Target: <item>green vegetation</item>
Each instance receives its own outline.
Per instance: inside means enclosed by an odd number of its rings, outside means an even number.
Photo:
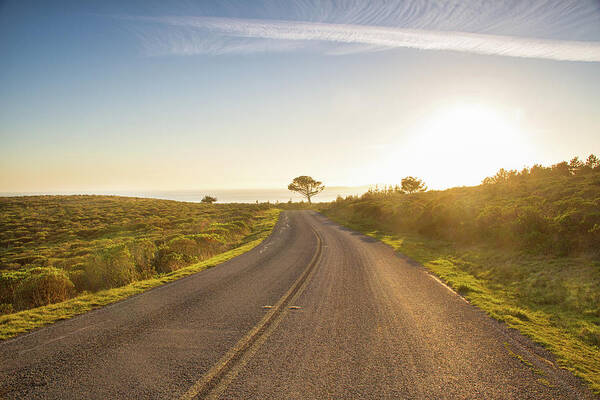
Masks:
[[[592,155],[585,164],[576,159],[546,168],[538,165],[520,172],[502,170],[479,186],[409,194],[390,188],[372,190],[361,197],[340,198],[321,211],[338,222],[377,238],[421,263],[472,303],[509,326],[518,329],[553,352],[559,364],[585,379],[596,392],[600,391],[600,166]]]
[[[182,271],[196,271],[198,265],[206,265],[207,259],[213,264],[217,254],[239,254],[236,250],[253,248],[275,224],[277,212],[266,205],[225,204],[221,205],[189,203],[162,200],[103,196],[37,196],[0,198],[0,314],[11,314],[0,318],[0,337],[8,337],[13,331],[12,322],[17,315],[38,315],[34,320],[46,322],[78,313],[95,305],[109,302],[137,292],[141,289],[182,276]],[[63,308],[67,299],[78,306],[70,312]],[[45,315],[45,310],[57,310],[54,314]],[[13,313],[33,308],[32,312]]]
[[[139,281],[118,288],[103,290],[93,293],[83,293],[78,296],[60,303],[51,304],[44,306],[7,315],[0,316],[0,341],[27,331],[61,320],[69,318],[118,301],[160,285],[167,283],[212,267],[244,253],[259,245],[271,232],[278,218],[279,210],[275,209],[270,209],[260,213],[250,234],[244,238],[239,246],[198,263],[182,268],[170,273]]]

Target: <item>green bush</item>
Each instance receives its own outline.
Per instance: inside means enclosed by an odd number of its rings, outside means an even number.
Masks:
[[[21,281],[22,281],[30,275],[29,271],[24,270],[20,270],[16,271],[0,272],[0,303],[14,303],[15,299],[15,293],[17,288]]]
[[[55,268],[37,268],[30,271],[30,275],[19,283],[15,291],[15,301],[17,308],[22,309],[37,307],[66,300],[75,295],[75,288],[65,271]]]
[[[167,245],[163,245],[159,247],[155,260],[155,267],[157,272],[162,273],[167,273],[172,272],[185,266],[186,262],[184,259],[183,255],[173,252]]]
[[[190,257],[193,256],[199,256],[201,253],[201,248],[196,241],[188,237],[184,236],[180,236],[170,240],[167,244],[170,251],[171,252]]]
[[[9,314],[13,312],[14,310],[13,305],[9,303],[0,303],[0,315]]]
[[[69,279],[71,280],[74,285],[76,290],[79,292],[89,289],[89,281],[86,274],[86,271],[82,269],[76,269],[68,272]]]
[[[215,254],[227,250],[227,244],[223,238],[218,235],[214,234],[197,234],[195,235],[187,235],[186,237],[190,239],[194,240],[199,249],[197,255],[202,258],[207,258]]]
[[[249,227],[248,226],[244,221],[240,220],[236,220],[220,225],[223,227],[234,233],[239,234],[245,233],[249,231]]]
[[[169,239],[167,243],[161,245],[157,251],[154,264],[157,272],[164,273],[168,273],[190,264],[210,257],[227,249],[227,245],[222,237],[213,233],[209,234],[203,233],[202,234],[186,235],[177,236]]]
[[[217,235],[224,238],[229,238],[231,234],[231,233],[226,227],[220,226],[215,226],[213,225],[203,232],[203,233],[208,234]]]
[[[90,289],[96,291],[96,290],[112,288],[123,286],[136,280],[137,276],[136,268],[133,257],[126,245],[114,245],[104,249],[100,250],[93,254],[88,261],[85,267],[85,271],[88,281]]]
[[[149,240],[139,240],[129,244],[128,247],[136,267],[137,274],[140,279],[145,279],[149,278],[155,274],[154,264],[157,248],[153,242]]]

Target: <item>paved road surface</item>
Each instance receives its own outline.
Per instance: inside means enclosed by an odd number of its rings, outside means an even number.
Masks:
[[[419,266],[395,254],[389,247],[342,227],[311,211],[284,212],[272,235],[254,250],[219,266],[93,312],[0,344],[0,398],[15,399],[178,399],[201,398],[242,399],[536,399],[580,399],[595,398],[576,378],[552,365],[550,354],[489,318],[448,289]],[[519,354],[538,368],[538,373],[509,353]]]

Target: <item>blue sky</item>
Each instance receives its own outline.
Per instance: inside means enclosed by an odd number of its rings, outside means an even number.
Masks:
[[[285,187],[294,176],[309,174],[332,186],[399,182],[404,175],[419,175],[434,188],[476,184],[500,167],[518,168],[535,163],[547,164],[600,151],[600,4],[596,1],[416,1],[406,2],[295,1],[67,2],[0,1],[0,192]]]

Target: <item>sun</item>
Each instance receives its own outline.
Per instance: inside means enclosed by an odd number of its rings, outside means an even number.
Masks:
[[[497,111],[481,105],[473,104],[461,104],[441,111],[432,115],[429,121],[424,125],[420,134],[424,140],[432,141],[440,151],[449,152],[466,156],[470,158],[480,156],[486,158],[490,156],[490,152],[506,151],[508,157],[519,140],[519,130]]]
[[[407,174],[419,175],[428,180],[430,187],[444,188],[454,186],[479,184],[485,176],[493,174],[500,168],[519,168],[527,164],[530,157],[530,147],[519,123],[518,113],[509,113],[504,110],[477,103],[456,103],[433,111],[419,120],[398,143],[395,153],[394,170],[405,170]]]

